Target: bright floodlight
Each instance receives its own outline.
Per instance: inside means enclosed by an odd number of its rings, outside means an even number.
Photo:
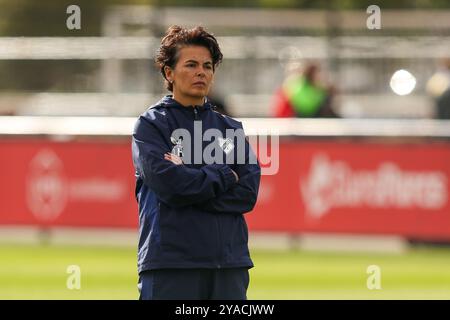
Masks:
[[[402,69],[396,71],[391,78],[390,82],[390,86],[391,88],[394,92],[395,93],[399,95],[407,95],[411,93],[414,89],[416,84],[416,80],[414,76],[409,72],[406,70]]]

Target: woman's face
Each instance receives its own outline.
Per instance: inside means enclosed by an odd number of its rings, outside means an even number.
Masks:
[[[174,69],[167,67],[165,68],[166,74],[166,78],[173,83],[173,94],[175,99],[191,104],[202,104],[203,99],[208,93],[212,84],[214,74],[212,58],[208,49],[202,46],[187,46],[180,49],[178,53],[179,57]]]

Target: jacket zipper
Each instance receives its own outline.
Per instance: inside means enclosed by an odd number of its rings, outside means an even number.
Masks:
[[[216,267],[219,268],[221,268],[222,250],[222,242],[220,228],[219,220],[217,216],[215,218],[217,226],[218,244],[218,259]]]
[[[200,120],[197,107],[195,105],[194,110],[194,120]]]
[[[217,262],[216,267],[220,269],[222,266],[221,267],[222,249],[222,241],[220,231],[220,226],[217,216],[216,218],[217,229],[218,245],[218,258]],[[198,106],[194,106],[193,110],[194,112],[194,120],[201,120],[201,118],[199,116]]]

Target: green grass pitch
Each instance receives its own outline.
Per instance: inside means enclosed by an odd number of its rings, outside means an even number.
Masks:
[[[248,299],[450,299],[450,248],[429,249],[423,248],[410,250],[403,254],[318,252],[251,250],[255,266],[250,272],[251,279],[248,294]],[[48,245],[44,246],[7,245],[3,244],[0,248],[0,299],[138,299],[135,248],[71,246]],[[367,268],[370,264],[380,266],[381,276],[381,290],[371,290],[367,289]],[[81,271],[81,290],[68,290],[66,283],[69,276],[66,269],[70,265],[78,265]]]

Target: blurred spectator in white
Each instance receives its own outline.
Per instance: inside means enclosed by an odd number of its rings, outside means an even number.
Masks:
[[[426,87],[427,92],[430,96],[434,98],[436,107],[435,113],[435,117],[439,119],[450,119],[450,58],[446,58],[441,60],[440,65],[438,69],[432,76],[428,81]]]

